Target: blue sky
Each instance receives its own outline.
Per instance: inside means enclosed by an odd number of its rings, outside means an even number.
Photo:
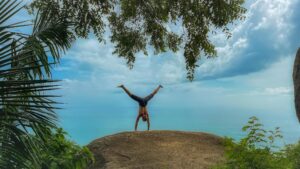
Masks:
[[[157,130],[167,129],[172,130],[179,130],[202,131],[239,138],[243,136],[241,128],[252,115],[258,116],[267,128],[281,127],[287,142],[294,142],[300,138],[300,126],[296,118],[293,101],[292,67],[296,51],[300,45],[300,0],[249,0],[245,5],[247,9],[246,19],[231,26],[232,37],[228,41],[223,33],[219,33],[210,37],[216,46],[218,57],[213,59],[202,59],[193,82],[189,82],[186,78],[185,63],[182,50],[176,53],[168,52],[154,56],[151,47],[148,57],[138,53],[133,70],[129,70],[126,65],[126,61],[112,54],[113,46],[108,40],[106,44],[100,44],[92,34],[89,39],[80,39],[76,41],[71,49],[63,57],[60,64],[54,68],[53,78],[62,79],[63,90],[59,91],[63,94],[64,110],[59,112],[60,123],[69,133],[71,138],[81,144],[86,144],[96,138],[121,131],[132,130],[138,106],[135,102],[131,100],[116,86],[123,83],[134,93],[141,96],[146,95],[154,89],[158,84],[165,86],[149,104],[150,115],[152,124],[151,128]],[[146,129],[145,124],[140,123],[140,130]],[[109,32],[104,35],[109,38]]]

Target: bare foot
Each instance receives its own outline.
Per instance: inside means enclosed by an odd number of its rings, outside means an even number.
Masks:
[[[117,87],[121,88],[125,86],[122,84],[118,86]]]

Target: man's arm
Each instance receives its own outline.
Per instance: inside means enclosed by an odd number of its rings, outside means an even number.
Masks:
[[[147,126],[149,132],[150,129],[150,120],[148,116],[147,121]]]
[[[137,131],[138,123],[139,120],[141,116],[139,114],[136,119],[135,126],[135,131]]]

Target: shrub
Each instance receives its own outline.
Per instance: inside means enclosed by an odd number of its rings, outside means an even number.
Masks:
[[[86,168],[88,164],[94,161],[93,155],[92,154],[87,147],[84,146],[82,147],[67,139],[66,137],[67,133],[61,128],[56,128],[58,129],[52,130],[48,129],[48,131],[45,136],[46,136],[46,147],[40,147],[39,151],[41,154],[40,164],[42,169],[82,169]],[[36,139],[35,141],[41,141],[37,139]]]
[[[298,169],[300,169],[300,142],[299,140],[297,144],[289,145],[287,145],[285,150],[288,158],[289,159],[292,161],[293,167],[293,168]]]
[[[276,143],[283,138],[280,131],[278,127],[273,130],[266,131],[263,126],[256,117],[251,117],[249,120],[247,125],[243,127],[243,131],[247,132],[247,135],[239,141],[236,141],[231,138],[225,138],[224,142],[225,146],[225,154],[226,160],[224,164],[221,164],[214,167],[216,169],[299,169],[300,163],[300,144],[294,145],[289,145],[283,148],[279,148]]]

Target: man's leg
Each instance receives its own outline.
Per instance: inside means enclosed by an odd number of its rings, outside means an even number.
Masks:
[[[121,86],[117,86],[121,88],[130,96],[132,95],[128,89],[123,85],[119,85]]]
[[[146,97],[145,98],[146,101],[148,101],[158,92],[161,87],[162,89],[162,87],[160,84],[151,94]]]
[[[117,86],[123,89],[128,95],[130,97],[134,100],[138,102],[139,104],[144,101],[142,100],[143,99],[131,93],[124,85],[119,85],[121,86]]]

